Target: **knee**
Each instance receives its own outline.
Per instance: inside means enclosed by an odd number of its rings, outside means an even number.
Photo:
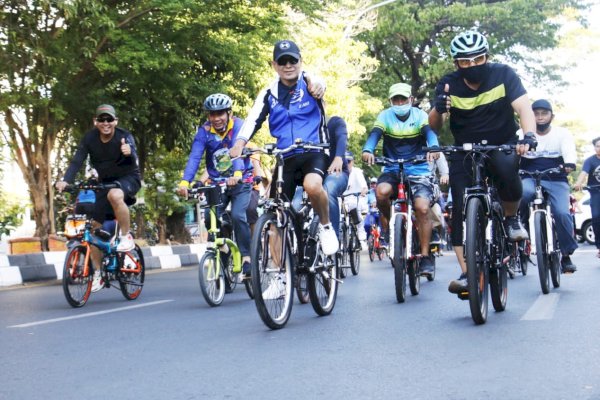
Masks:
[[[311,196],[317,195],[320,193],[324,190],[322,183],[323,182],[316,179],[306,179],[303,184],[304,189],[310,197]]]
[[[107,195],[107,198],[111,204],[114,204],[119,203],[124,201],[124,194],[122,190],[120,189],[111,189]]]

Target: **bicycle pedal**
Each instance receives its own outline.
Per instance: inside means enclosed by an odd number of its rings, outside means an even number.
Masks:
[[[468,292],[462,292],[457,294],[457,297],[462,300],[468,300],[469,296],[468,298]]]

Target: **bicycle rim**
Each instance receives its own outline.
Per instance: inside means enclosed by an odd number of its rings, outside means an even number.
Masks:
[[[406,300],[406,282],[407,266],[405,242],[405,233],[406,229],[404,215],[397,214],[395,215],[394,236],[393,244],[394,248],[394,254],[392,262],[394,269],[395,289],[397,302],[402,303]]]
[[[470,198],[467,205],[466,225],[465,256],[467,267],[467,275],[470,309],[472,318],[476,324],[482,324],[486,322],[488,310],[488,268],[486,258],[485,229],[486,219],[480,198]]]
[[[505,310],[508,294],[507,279],[508,281],[508,270],[507,265],[502,264],[506,254],[505,249],[506,244],[503,232],[500,224],[503,222],[496,216],[493,221],[492,231],[493,235],[493,243],[495,250],[499,252],[493,259],[497,265],[495,265],[491,268],[489,273],[490,295],[495,311],[500,312]],[[514,253],[510,258],[515,258]]]
[[[272,329],[279,329],[284,327],[290,317],[293,303],[292,293],[293,287],[293,269],[291,253],[286,238],[282,238],[282,230],[276,227],[275,215],[271,213],[266,213],[259,218],[255,226],[253,237],[251,242],[252,266],[251,274],[255,304],[260,317],[265,325]],[[281,242],[284,241],[283,252]]]
[[[120,271],[118,275],[118,279],[121,291],[124,297],[128,300],[134,300],[138,298],[142,291],[145,278],[145,265],[143,255],[141,250],[137,244],[133,250],[125,253],[120,258]]]
[[[85,268],[85,258],[88,247],[82,246],[74,246],[67,253],[63,270],[63,274],[62,285],[64,294],[67,301],[71,306],[76,308],[84,306],[89,298],[91,292],[93,277],[93,269],[88,266],[87,276],[84,272]]]
[[[220,305],[222,303],[225,293],[225,288],[224,275],[223,271],[217,263],[217,259],[214,251],[206,251],[200,260],[199,273],[199,282],[202,294],[206,302],[212,307]]]
[[[360,265],[360,258],[361,244],[358,238],[356,227],[352,226],[350,233],[350,238],[349,242],[350,244],[349,248],[350,262],[351,271],[354,276],[359,275]]]
[[[536,254],[538,267],[538,271],[541,288],[543,294],[549,294],[550,280],[549,272],[550,266],[550,258],[548,254],[547,235],[546,228],[545,213],[541,212],[536,212],[534,218],[534,230],[536,237]]]
[[[331,257],[326,257],[319,246],[317,255],[314,265],[314,272],[308,272],[308,290],[311,303],[315,312],[321,316],[329,315],[334,308],[337,296],[338,283],[337,278],[339,278],[338,263]]]

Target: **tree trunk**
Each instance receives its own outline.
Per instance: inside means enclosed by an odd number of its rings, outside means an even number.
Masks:
[[[192,242],[190,233],[185,226],[185,211],[180,213],[174,213],[167,218],[167,234],[170,240],[173,240],[179,243],[183,244]]]

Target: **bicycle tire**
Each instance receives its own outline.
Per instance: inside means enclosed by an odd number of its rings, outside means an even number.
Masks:
[[[521,267],[521,271],[523,276],[526,276],[528,271],[529,256],[530,252],[531,251],[527,249],[531,246],[529,240],[525,240],[524,242],[523,240],[523,249],[519,248],[519,254]]]
[[[353,225],[350,230],[349,241],[350,244],[348,248],[349,252],[350,263],[350,267],[351,271],[354,276],[358,275],[360,270],[360,251],[362,250],[360,240],[359,242],[356,226]]]
[[[407,266],[405,240],[406,225],[404,216],[400,214],[395,214],[394,237],[393,243],[394,247],[394,253],[392,263],[394,270],[395,289],[397,302],[402,304],[406,299],[406,284]]]
[[[64,294],[67,301],[72,307],[77,308],[84,306],[88,300],[91,293],[93,278],[93,269],[90,265],[87,276],[84,274],[85,266],[85,259],[87,247],[82,245],[78,245],[69,249],[66,255],[63,270],[62,285]]]
[[[506,243],[503,231],[500,225],[502,223],[499,217],[495,217],[493,220],[492,231],[493,245],[501,252],[493,259],[499,264],[490,268],[489,275],[490,295],[494,309],[498,312],[504,311],[506,306],[508,294],[508,288],[507,284],[508,278],[508,270],[506,265],[502,264],[505,254],[505,249]]]
[[[368,249],[368,253],[370,261],[373,262],[375,258],[375,251],[374,244],[374,240],[372,236],[370,236],[367,241]]]
[[[468,200],[466,211],[466,221],[465,225],[466,233],[466,237],[464,251],[467,268],[468,295],[471,314],[473,321],[478,325],[486,322],[488,311],[488,279],[489,279],[487,262],[485,258],[487,253],[485,240],[485,222],[486,220],[481,199],[474,197]]]
[[[550,267],[550,260],[548,255],[547,234],[546,229],[545,212],[536,212],[534,216],[534,230],[536,237],[536,253],[538,267],[538,271],[541,288],[543,294],[548,294],[550,285],[550,275],[549,271]]]
[[[427,274],[426,277],[427,281],[431,282],[435,280],[436,270],[436,258],[434,255],[430,255],[433,266],[433,271],[431,274]]]
[[[202,257],[199,264],[199,283],[203,297],[207,303],[212,307],[219,306],[223,301],[225,294],[225,281],[224,272],[222,266],[217,265],[217,257],[214,251],[206,251]]]
[[[419,262],[416,258],[407,262],[407,272],[409,284],[410,291],[413,296],[419,295],[420,291],[420,283]]]
[[[223,269],[225,278],[225,293],[228,294],[233,292],[237,286],[238,283],[239,273],[234,273],[233,270],[234,265],[232,257],[228,254],[220,251],[219,252],[221,259],[221,265]]]
[[[315,312],[320,316],[325,316],[330,314],[334,309],[337,297],[338,284],[338,280],[341,276],[341,267],[338,261],[337,257],[325,256],[320,245],[320,241],[318,237],[318,217],[315,216],[310,226],[309,236],[312,240],[316,240],[315,246],[316,252],[310,271],[307,276],[307,286],[311,304]]]
[[[340,263],[340,276],[343,280],[347,275],[346,269],[350,268],[350,263],[349,242],[348,227],[344,221],[342,224],[341,240],[340,247],[341,258]]]
[[[140,295],[143,288],[145,277],[145,264],[142,252],[139,246],[137,244],[134,249],[119,256],[119,265],[120,269],[117,276],[122,294],[128,300],[136,300]]]
[[[561,273],[562,265],[561,267],[560,256],[559,245],[556,230],[553,223],[552,235],[552,239],[554,244],[554,251],[550,257],[551,263],[550,270],[551,274],[551,280],[554,288],[560,287]]]
[[[310,300],[310,296],[308,292],[307,281],[307,277],[306,273],[296,272],[296,292],[298,300],[302,304],[307,304]]]
[[[289,319],[293,304],[292,292],[293,288],[293,264],[291,251],[287,238],[282,238],[284,242],[283,251],[284,256],[274,256],[270,246],[276,246],[275,255],[281,251],[281,244],[275,235],[282,236],[282,229],[277,228],[275,213],[267,212],[260,216],[256,223],[251,243],[251,280],[256,308],[263,323],[271,329],[280,329],[284,327]],[[285,264],[280,260],[285,258]]]

